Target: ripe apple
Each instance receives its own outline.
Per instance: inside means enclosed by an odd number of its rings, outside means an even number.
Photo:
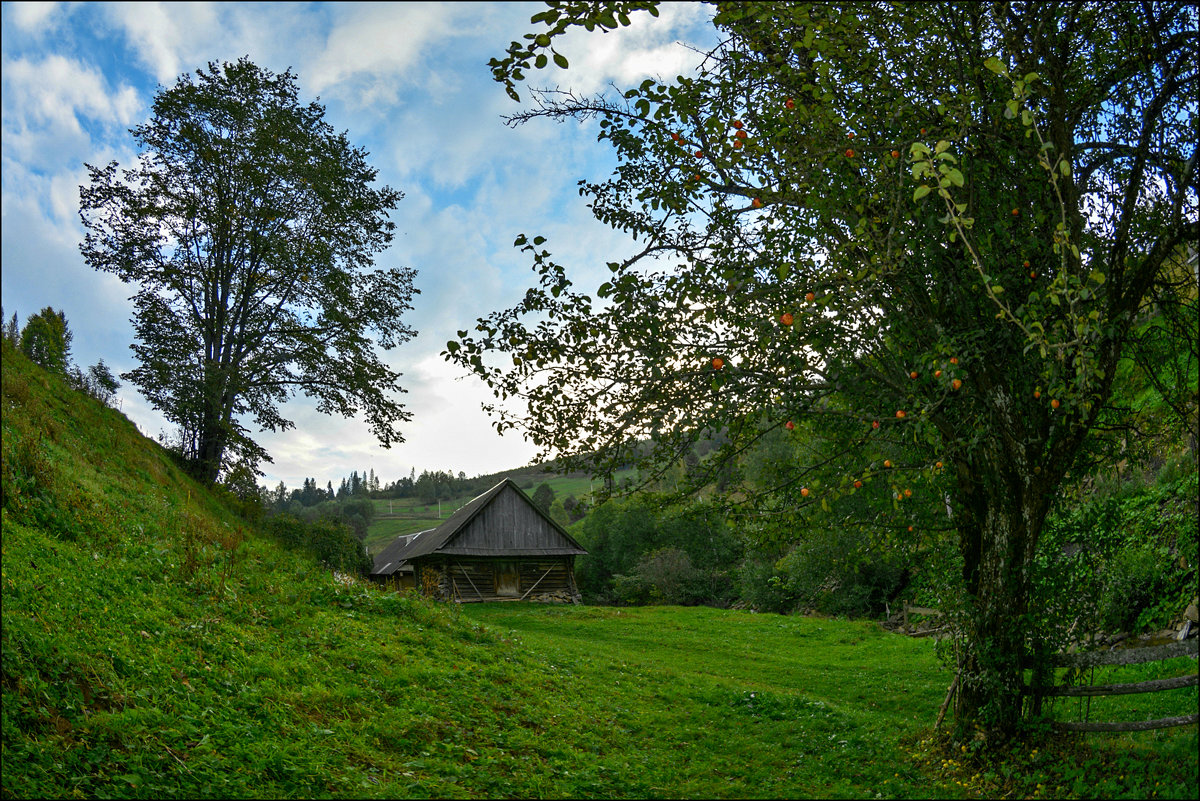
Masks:
[[[891,468],[892,464],[890,460],[885,460],[883,464],[885,468]]]
[[[1030,262],[1026,259],[1023,263],[1023,266],[1027,269],[1031,266]]]
[[[805,297],[806,301],[811,302],[815,300],[815,293],[810,291],[806,293]]]
[[[918,376],[918,372],[914,371],[913,371],[908,375],[910,375],[910,379],[914,379],[915,380]]]
[[[752,199],[752,206],[757,209],[762,207],[763,203],[758,197]]]
[[[744,140],[748,138],[748,133],[743,130],[739,130],[736,134],[736,139]]]
[[[942,370],[938,369],[940,370],[936,370],[934,374],[935,378],[940,378],[942,374]]]
[[[960,379],[954,379],[952,382],[952,389],[957,390],[961,387],[962,383]]]
[[[731,123],[732,127],[736,129],[742,129],[743,125],[742,121],[734,119]]]
[[[670,135],[672,140],[678,143],[681,141],[681,137],[677,132],[672,132]]]
[[[807,497],[810,493],[809,489],[805,487],[801,489],[801,494],[803,497]]]
[[[958,361],[957,357],[952,357],[948,360],[950,364],[955,365],[959,362]]]
[[[785,107],[790,110],[794,108],[795,104],[792,98],[787,98],[784,103]]]
[[[1039,390],[1035,390],[1033,394],[1035,399],[1039,399],[1041,394]]]
[[[897,410],[896,415],[897,418],[902,419],[906,417],[906,412],[903,410]]]
[[[793,422],[789,420],[785,424],[785,428],[790,431],[795,429],[795,427]]]
[[[907,530],[909,531],[907,532],[912,532],[914,529],[912,525],[909,525]]]
[[[744,145],[741,139],[735,139],[733,142],[733,146],[736,150],[740,148]]]
[[[912,496],[912,490],[908,488],[907,487],[904,491],[904,495],[906,498]]]
[[[1051,403],[1052,408],[1056,409],[1060,407],[1060,401],[1057,399],[1053,399],[1052,398]]]
[[[898,159],[901,155],[899,151],[897,150],[892,150],[891,153],[891,157],[894,159]]]
[[[1011,211],[1012,216],[1018,216],[1019,214],[1019,209],[1015,208]]]
[[[712,359],[712,366],[714,370],[721,370],[724,365],[724,360],[720,357],[716,357]]]
[[[705,155],[704,154],[702,150],[697,150],[693,155],[697,158],[701,158]]]
[[[872,422],[872,427],[873,429],[877,429],[881,426],[878,420],[876,420]]]
[[[864,485],[863,484],[861,480],[856,480],[853,485],[856,489],[860,488]]]
[[[848,148],[845,152],[845,156],[848,158],[854,158],[855,154],[854,150]]]
[[[943,467],[943,463],[941,461],[937,461],[935,464],[935,468],[940,469]]]
[[[849,131],[848,136],[849,139],[853,139],[855,136],[854,132],[850,132]]]
[[[793,316],[790,312],[786,312],[781,315],[780,320],[781,323],[786,326],[791,326],[795,320]]]
[[[920,130],[921,135],[925,135],[927,132],[926,128],[922,127]]]

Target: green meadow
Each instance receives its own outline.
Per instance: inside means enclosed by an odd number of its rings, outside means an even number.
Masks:
[[[1064,736],[1035,730],[1022,746],[977,755],[974,741],[955,742],[932,728],[949,680],[930,641],[891,634],[875,623],[700,608],[439,604],[331,574],[305,553],[290,550],[229,510],[232,500],[197,486],[121,414],[77,393],[3,346],[2,791],[4,798],[615,797],[742,798],[1194,797],[1197,789],[1196,727],[1127,735]],[[1107,700],[1106,717],[1194,712],[1196,690]],[[1119,680],[1196,670],[1184,659],[1121,671]],[[1074,720],[1078,706],[1059,704],[1053,714]]]

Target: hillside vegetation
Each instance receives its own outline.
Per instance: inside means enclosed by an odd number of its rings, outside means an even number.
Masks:
[[[304,552],[290,550],[228,511],[223,499],[192,482],[121,414],[79,393],[3,346],[3,797],[13,797],[711,797],[952,797],[1050,793],[1123,796],[1186,795],[1196,792],[1194,729],[1104,742],[1052,741],[989,768],[927,736],[948,680],[929,642],[887,634],[871,623],[670,607],[619,609],[502,604],[465,608],[442,606],[335,576]],[[1196,703],[1194,690],[1173,705]]]

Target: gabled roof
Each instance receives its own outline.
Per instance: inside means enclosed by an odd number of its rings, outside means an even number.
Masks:
[[[437,552],[481,556],[582,555],[588,553],[562,527],[536,506],[510,478],[504,480],[467,503],[436,528],[409,535],[400,535],[376,556],[371,576],[393,575],[408,560]],[[521,511],[522,520],[540,526],[542,536],[536,541],[515,543],[514,531],[498,532],[494,543],[480,542],[491,537],[491,533],[475,531],[471,525],[491,505],[503,497],[520,499],[512,501]],[[471,542],[459,536],[470,530]]]

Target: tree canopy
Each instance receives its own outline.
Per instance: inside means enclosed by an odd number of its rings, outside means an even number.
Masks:
[[[634,236],[641,249],[608,265],[612,277],[593,289],[579,290],[539,236],[516,239],[533,260],[538,282],[515,308],[493,313],[447,345],[446,355],[487,382],[499,399],[520,398],[518,413],[494,407],[499,430],[516,427],[565,464],[670,466],[700,438],[720,430],[729,444],[707,463],[715,469],[775,428],[806,438],[803,462],[780,472],[768,495],[796,516],[875,498],[873,526],[896,542],[952,530],[962,559],[963,647],[959,656],[958,720],[1010,734],[1021,714],[1021,671],[1031,657],[1026,643],[1039,625],[1029,603],[1029,571],[1054,494],[1091,440],[1126,417],[1110,403],[1115,379],[1138,326],[1170,307],[1175,337],[1196,337],[1196,295],[1179,292],[1179,262],[1195,285],[1197,36],[1195,10],[1185,3],[850,3],[721,3],[713,21],[724,37],[695,77],[646,81],[616,97],[534,90],[535,107],[510,119],[594,119],[620,161],[611,179],[579,185],[597,219]],[[612,29],[652,3],[552,3],[531,22],[544,26],[491,65],[512,95],[527,69],[542,67],[555,37],[575,26]],[[1182,413],[1195,415],[1195,349],[1179,376]]]
[[[236,63],[210,64],[156,94],[150,120],[130,131],[142,154],[134,166],[119,170],[116,162],[89,168],[90,183],[81,187],[81,217],[88,234],[80,247],[88,265],[139,286],[133,298],[138,367],[125,375],[180,431],[184,452],[202,478],[212,482],[234,458],[253,464],[269,456],[252,439],[245,420],[272,431],[293,427],[278,407],[298,392],[315,399],[319,412],[351,416],[362,412],[383,447],[403,440],[397,426],[412,417],[393,396],[401,390],[398,374],[377,358],[373,345],[392,348],[416,334],[399,319],[411,306],[414,271],[408,268],[372,269],[374,257],[391,243],[394,227],[387,216],[403,195],[389,186],[373,187],[377,171],[367,163],[367,153],[330,127],[319,102],[301,103],[292,71],[274,75],[243,58]]]

